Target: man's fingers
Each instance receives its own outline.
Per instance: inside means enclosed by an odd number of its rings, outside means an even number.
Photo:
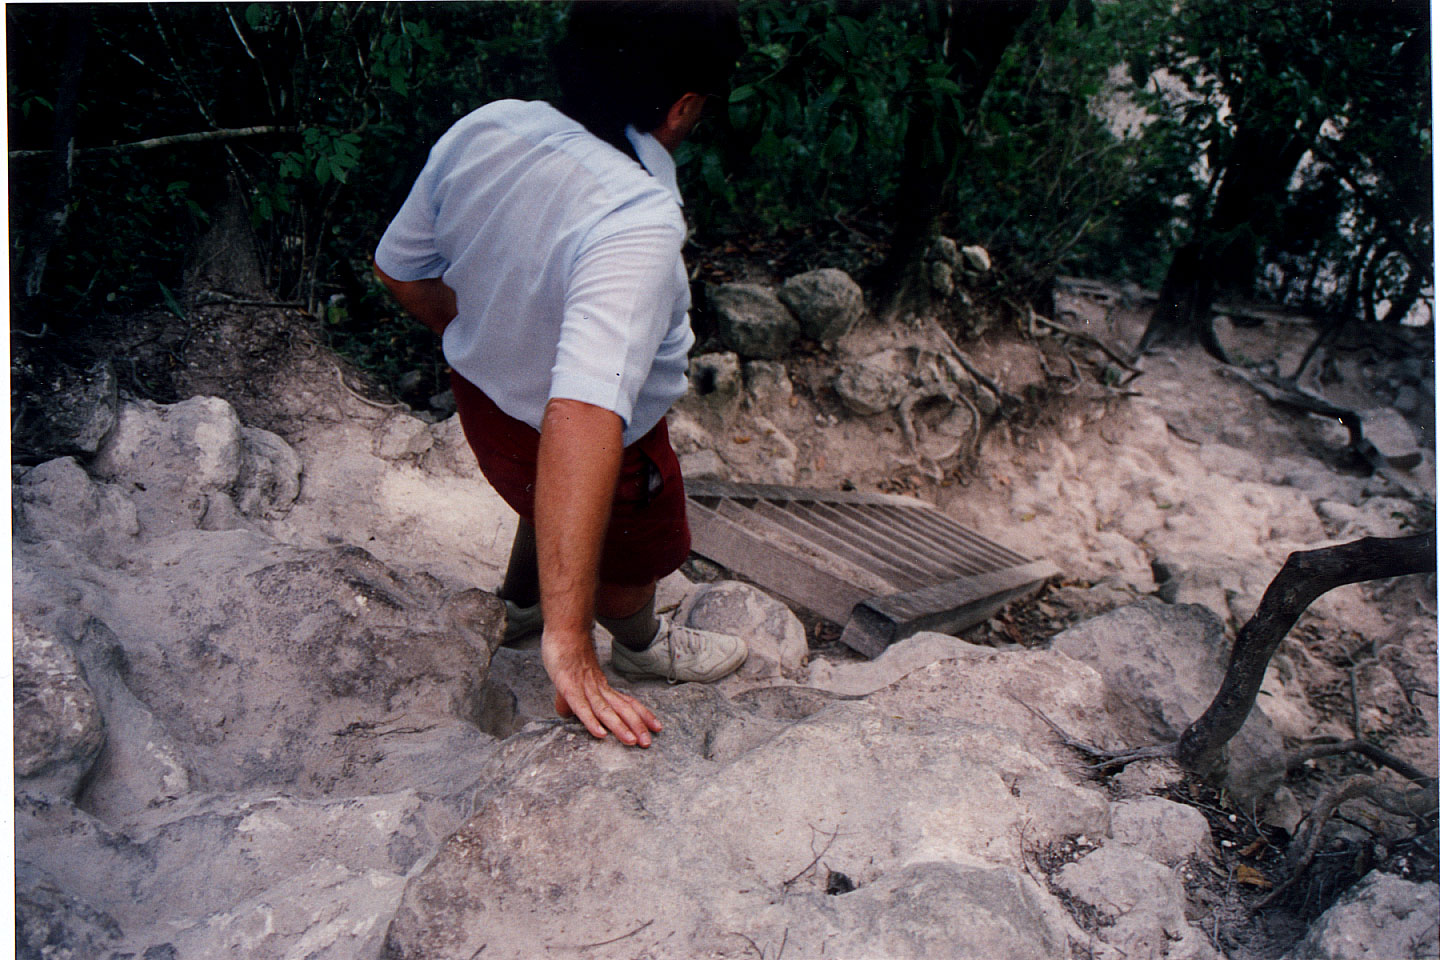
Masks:
[[[607,704],[620,722],[624,724],[624,731],[610,726],[626,743],[635,742],[642,746],[648,746],[650,742],[650,732],[641,712],[644,708],[632,698],[618,692],[607,686],[604,693]]]

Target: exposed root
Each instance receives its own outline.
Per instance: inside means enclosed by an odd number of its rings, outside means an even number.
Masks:
[[[1088,761],[1086,768],[1099,776],[1107,776],[1120,771],[1133,762],[1152,759],[1172,759],[1176,756],[1174,742],[1153,745],[1122,751],[1111,751],[1074,738],[1041,711],[1022,700],[1012,696],[1014,700],[1046,724],[1065,746],[1081,754]]]
[[[1287,772],[1292,772],[1300,768],[1309,760],[1353,752],[1358,753],[1380,766],[1387,767],[1409,780],[1422,786],[1435,784],[1435,779],[1418,768],[1363,739],[1354,739],[1347,741],[1313,744],[1299,749],[1289,754],[1286,760]]]
[[[1371,777],[1356,777],[1333,787],[1320,796],[1306,817],[1305,823],[1291,848],[1300,851],[1288,878],[1249,908],[1249,912],[1253,914],[1276,900],[1280,895],[1293,886],[1313,861],[1319,846],[1323,830],[1341,803],[1371,793],[1377,785]]]

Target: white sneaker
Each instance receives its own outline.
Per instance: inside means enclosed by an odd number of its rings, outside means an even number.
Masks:
[[[618,674],[633,679],[653,677],[663,678],[672,683],[681,682],[712,683],[728,675],[740,667],[748,656],[747,644],[738,637],[674,625],[668,617],[662,615],[656,637],[645,650],[635,651],[617,642],[611,645],[611,663]]]
[[[543,631],[543,620],[541,607],[538,603],[529,607],[521,607],[507,600],[503,600],[506,611],[506,624],[502,644],[507,646],[512,645]]]

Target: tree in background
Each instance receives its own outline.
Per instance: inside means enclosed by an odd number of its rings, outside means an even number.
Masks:
[[[1432,279],[1433,244],[1428,213],[1429,113],[1425,55],[1429,45],[1426,7],[1415,0],[1368,2],[1325,0],[1300,5],[1281,0],[1236,4],[1218,0],[1189,0],[1181,5],[1179,30],[1165,34],[1155,51],[1135,50],[1130,61],[1131,75],[1150,90],[1146,106],[1173,119],[1159,134],[1182,137],[1201,148],[1194,187],[1181,200],[1188,234],[1173,254],[1142,347],[1198,339],[1213,355],[1224,357],[1211,323],[1211,307],[1220,292],[1251,293],[1267,260],[1277,264],[1269,279],[1277,292],[1293,286],[1296,273],[1304,275],[1305,300],[1316,303],[1316,281],[1324,276],[1330,289],[1326,298],[1341,315],[1372,310],[1379,299],[1413,300]]]
[[[1042,297],[1055,273],[1080,273],[1154,284],[1170,273],[1151,341],[1203,331],[1212,299],[1222,291],[1269,293],[1333,318],[1396,319],[1432,285],[1426,25],[1419,0],[1225,3],[1218,0],[1045,1],[865,0],[743,0],[750,49],[712,131],[682,147],[681,175],[698,255],[729,243],[783,250],[785,270],[840,265],[926,309],[914,269],[936,231],[992,249],[1002,282],[1017,296]],[[301,304],[323,320],[335,346],[387,380],[414,366],[418,339],[372,290],[365,267],[372,246],[424,159],[425,146],[462,114],[497,97],[545,97],[552,89],[545,57],[566,13],[563,3],[12,6],[7,7],[12,249],[14,323],[21,331],[58,330],[100,312],[168,304],[201,266],[202,236],[237,230],[219,246],[249,250],[267,296]],[[1126,132],[1113,123],[1114,67],[1128,61],[1147,122]]]

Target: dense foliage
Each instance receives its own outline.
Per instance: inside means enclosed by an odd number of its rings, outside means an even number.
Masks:
[[[1009,279],[1027,283],[1070,272],[1159,283],[1173,252],[1195,242],[1238,263],[1226,285],[1369,318],[1391,318],[1433,285],[1429,174],[1428,27],[1413,1],[1357,5],[1380,13],[1362,17],[1354,0],[1237,4],[1216,0],[1041,3],[1013,37],[991,78],[967,90],[943,3],[751,0],[741,5],[749,47],[725,108],[680,155],[698,247],[773,235],[867,240],[872,263],[895,224],[899,172],[917,149],[936,178],[944,232],[989,247]],[[368,254],[437,136],[458,116],[496,97],[545,97],[554,92],[545,55],[563,27],[563,4],[515,3],[9,6],[7,11],[12,212],[12,274],[42,251],[38,294],[11,294],[18,325],[174,301],[203,232],[238,203],[253,227],[267,290],[326,317],[340,340],[372,366],[394,365],[402,331],[366,276]],[[1228,179],[1238,191],[1246,137],[1272,143],[1277,130],[1300,145],[1281,187],[1257,199],[1239,228],[1214,216]],[[104,152],[93,149],[177,134],[245,129],[233,138]],[[73,129],[76,159],[69,182],[51,151],[65,129]],[[822,266],[823,242],[807,258]]]

